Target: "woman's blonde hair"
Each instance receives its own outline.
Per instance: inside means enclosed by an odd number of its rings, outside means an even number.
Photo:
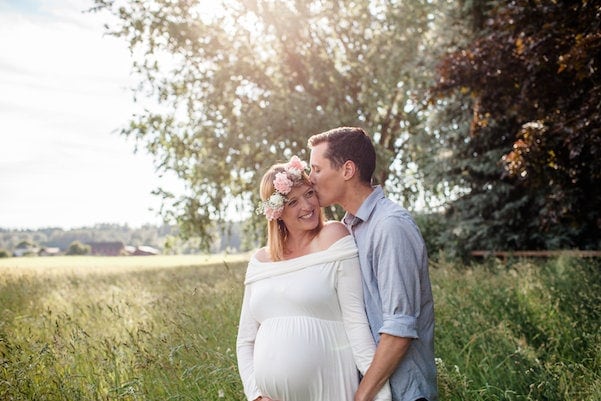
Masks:
[[[279,261],[284,259],[284,254],[286,247],[286,243],[288,236],[288,230],[282,219],[274,219],[268,222],[267,245],[270,257],[272,261]],[[285,172],[285,168],[287,164],[281,163],[274,165],[263,175],[260,186],[260,196],[263,201],[267,201],[275,191],[274,182],[276,174],[281,172]],[[304,185],[312,186],[308,176],[305,172],[301,172],[301,179],[294,181],[293,187]],[[320,207],[318,212],[319,222],[316,228],[311,231],[314,237],[320,232],[323,226],[324,220],[323,214]]]

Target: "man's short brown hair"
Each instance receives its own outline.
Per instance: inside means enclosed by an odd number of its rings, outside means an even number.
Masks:
[[[308,146],[311,148],[322,143],[327,143],[328,147],[325,156],[334,168],[338,169],[347,161],[353,161],[357,167],[359,171],[361,181],[366,183],[371,184],[373,174],[375,169],[376,159],[375,149],[370,138],[362,128],[358,127],[339,127],[311,136],[308,141]]]

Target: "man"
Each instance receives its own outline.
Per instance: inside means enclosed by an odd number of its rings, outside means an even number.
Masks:
[[[343,221],[356,240],[362,273],[365,304],[369,322],[377,347],[373,362],[363,378],[355,396],[355,401],[371,401],[381,386],[389,379],[392,391],[392,401],[437,400],[436,368],[434,358],[434,312],[426,248],[419,230],[408,211],[387,198],[381,187],[371,185],[376,160],[375,149],[370,139],[363,129],[352,127],[340,127],[313,136],[309,139],[311,172],[310,178],[319,197],[321,207],[337,204],[343,207],[346,212]]]

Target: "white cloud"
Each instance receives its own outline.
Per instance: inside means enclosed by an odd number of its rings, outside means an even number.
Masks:
[[[118,39],[103,34],[103,19],[108,16],[81,12],[92,4],[86,1],[51,1],[3,2],[0,7],[0,227],[33,228],[51,226],[72,227],[104,222],[127,223],[133,226],[161,221],[149,208],[158,208],[159,201],[149,193],[159,185],[177,185],[159,181],[149,155],[133,153],[134,145],[118,134],[119,128],[128,122],[135,109],[128,87],[131,62],[126,44]]]

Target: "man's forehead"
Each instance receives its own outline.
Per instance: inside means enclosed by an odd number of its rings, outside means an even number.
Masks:
[[[324,154],[326,150],[326,146],[319,146],[323,144],[321,144],[312,148],[310,154],[310,160],[311,164],[318,164],[315,162],[318,162],[324,159]]]

